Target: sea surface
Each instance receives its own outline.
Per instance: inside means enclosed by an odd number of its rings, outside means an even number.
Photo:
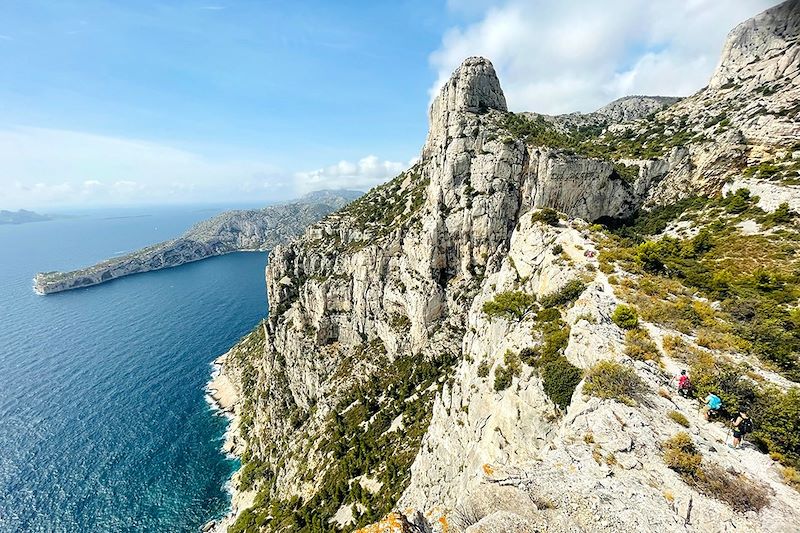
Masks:
[[[193,223],[216,214],[222,209],[188,207],[125,209],[84,212],[79,217],[0,227],[0,532],[169,532],[198,531],[203,523],[225,512],[230,501],[224,485],[237,464],[219,451],[227,420],[210,409],[203,390],[211,371],[210,363],[265,317],[264,253],[241,253],[213,258],[171,269],[131,276],[93,287],[41,297],[33,294],[31,281],[35,271],[72,269],[178,235]]]

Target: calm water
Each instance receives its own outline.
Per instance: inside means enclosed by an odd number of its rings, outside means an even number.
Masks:
[[[87,531],[195,531],[207,520],[224,512],[229,502],[223,485],[236,465],[218,452],[226,420],[211,411],[202,392],[211,370],[209,363],[249,330],[266,314],[263,272],[267,254],[253,253],[234,254],[162,271],[129,277],[99,286],[42,297],[31,292],[31,278],[37,270],[71,269],[181,233],[192,223],[218,212],[196,208],[99,211],[74,219],[0,227],[0,499],[0,531],[72,532]]]

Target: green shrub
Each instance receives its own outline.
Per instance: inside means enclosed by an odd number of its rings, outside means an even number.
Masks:
[[[682,413],[673,410],[668,413],[668,417],[675,422],[685,427],[689,427],[690,424],[687,418]]]
[[[526,347],[520,351],[519,356],[522,362],[530,366],[535,366],[541,355],[541,352],[538,347]]]
[[[556,321],[561,319],[561,314],[559,310],[552,307],[548,307],[540,310],[537,314],[536,318],[537,322],[551,322]]]
[[[507,320],[514,319],[518,321],[522,320],[528,312],[534,308],[536,300],[536,296],[519,291],[506,291],[496,294],[493,300],[484,303],[482,309],[485,314],[492,318],[502,318]]]
[[[558,290],[542,297],[540,302],[543,308],[555,307],[569,304],[576,300],[584,291],[586,288],[585,284],[581,281],[577,279],[573,279]]]
[[[569,363],[565,357],[561,356],[545,364],[541,371],[544,391],[553,403],[557,405],[559,408],[564,409],[569,406],[575,389],[582,378],[582,370]]]
[[[635,309],[623,304],[621,304],[616,306],[611,318],[614,323],[621,328],[626,329],[632,329],[638,327],[638,315]]]
[[[541,330],[542,336],[542,343],[539,349],[539,358],[535,365],[541,366],[560,357],[568,345],[570,332],[570,327],[560,319],[541,323],[537,326]]]
[[[519,376],[521,373],[521,362],[519,356],[510,350],[507,350],[504,356],[504,365],[498,365],[495,369],[495,374],[494,389],[499,392],[508,388],[512,383],[514,376]]]
[[[625,354],[633,359],[643,361],[649,360],[656,361],[660,361],[660,354],[656,345],[652,340],[646,330],[638,328],[626,331],[626,341]]]
[[[558,256],[556,255],[560,255],[563,251],[563,246],[560,244],[556,244],[551,250],[552,254]]]
[[[269,479],[270,475],[267,464],[260,460],[253,458],[244,463],[241,469],[240,476],[240,486],[241,490],[246,491],[250,490],[253,486],[255,481],[261,479]]]
[[[558,213],[554,210],[550,208],[543,208],[538,210],[532,214],[531,219],[532,223],[542,222],[543,223],[552,226],[558,226],[559,222],[559,218]]]
[[[478,366],[477,373],[478,377],[484,378],[488,376],[491,368],[490,364],[487,360],[483,360]]]
[[[582,391],[586,394],[604,399],[612,399],[630,405],[634,405],[641,400],[646,390],[645,384],[632,368],[609,360],[605,360],[598,363],[588,370]]]
[[[759,391],[757,401],[750,411],[755,429],[752,438],[766,451],[781,453],[783,457],[783,462],[788,465],[800,468],[800,388],[794,387],[785,392],[773,386],[768,386]]]

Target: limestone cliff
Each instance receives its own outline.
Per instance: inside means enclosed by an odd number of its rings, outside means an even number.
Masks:
[[[792,471],[780,469],[796,460],[789,437],[756,433],[776,460],[756,449],[728,450],[724,426],[701,421],[693,404],[668,389],[670,373],[691,364],[699,391],[718,390],[733,407],[746,387],[758,406],[793,404],[798,371],[796,321],[798,254],[787,242],[798,237],[795,213],[781,204],[765,212],[746,191],[722,197],[724,183],[737,179],[761,179],[774,197],[796,199],[790,181],[797,152],[797,74],[792,68],[772,69],[778,52],[758,59],[770,73],[769,88],[711,86],[684,100],[639,97],[618,102],[593,114],[554,116],[509,113],[497,75],[488,59],[468,57],[443,87],[430,109],[430,130],[417,165],[306,230],[300,239],[274,248],[266,274],[271,313],[263,326],[227,356],[224,369],[239,383],[243,467],[236,480],[252,507],[239,506],[217,527],[240,531],[415,531],[792,531],[800,521],[800,494],[790,486]],[[786,54],[794,54],[799,2],[791,1],[758,18],[757,31],[779,34]],[[743,57],[737,42],[762,42],[755,37],[742,40],[742,26],[734,31],[715,79]],[[609,393],[608,375],[625,383],[620,391]],[[714,369],[730,367],[739,373],[723,380]],[[745,498],[723,491],[724,486],[738,486]]]
[[[340,208],[359,194],[352,191],[321,191],[311,194],[297,202],[260,209],[227,211],[210,219],[197,223],[179,237],[110,259],[88,267],[68,272],[38,272],[34,278],[34,292],[43,295],[95,285],[129,275],[178,266],[186,263],[237,251],[267,250],[299,234],[309,225],[332,211]]]

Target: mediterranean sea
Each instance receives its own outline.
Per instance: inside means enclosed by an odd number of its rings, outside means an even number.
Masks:
[[[36,271],[73,269],[180,234],[195,222],[217,214],[221,209],[183,207],[99,210],[81,213],[79,217],[0,227],[0,531],[53,532],[197,531],[205,522],[224,513],[230,502],[224,486],[237,464],[219,452],[227,420],[213,411],[206,402],[204,388],[211,371],[210,362],[229,348],[266,315],[264,272],[266,253],[236,253],[165,270],[126,277],[96,286],[45,296],[34,295],[31,280]]]

